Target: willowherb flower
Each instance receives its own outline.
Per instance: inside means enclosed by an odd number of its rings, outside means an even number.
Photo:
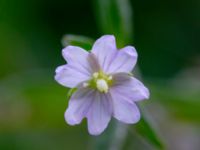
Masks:
[[[123,123],[132,124],[138,122],[140,118],[140,112],[135,102],[149,98],[149,91],[142,83],[131,75],[131,73],[137,61],[137,53],[134,47],[128,46],[118,50],[116,46],[114,35],[105,35],[98,39],[93,46],[90,53],[79,47],[73,46],[68,46],[62,50],[62,54],[67,63],[66,65],[59,66],[56,70],[55,80],[62,85],[71,88],[77,88],[76,92],[71,97],[68,108],[65,113],[65,119],[68,124],[73,125],[79,124],[83,118],[87,117],[88,129],[90,134],[97,135],[103,132],[107,126],[112,116]]]

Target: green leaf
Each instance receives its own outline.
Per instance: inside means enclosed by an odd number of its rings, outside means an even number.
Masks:
[[[69,45],[78,46],[79,46],[87,50],[90,50],[93,44],[94,40],[91,39],[91,38],[84,36],[76,35],[66,34],[68,35],[64,35],[61,41],[63,46],[65,47]]]
[[[154,146],[159,149],[164,149],[163,143],[161,139],[158,135],[158,133],[153,127],[151,120],[145,116],[144,112],[142,115],[142,117],[138,124],[135,125],[134,128],[136,132],[137,133],[148,142]]]
[[[129,0],[96,0],[95,3],[95,9],[97,17],[99,26],[100,24],[100,28],[104,34],[114,34],[117,38],[118,41],[116,42],[118,43],[120,47],[125,45],[125,44],[129,43],[132,37],[133,22],[132,19],[132,9]]]

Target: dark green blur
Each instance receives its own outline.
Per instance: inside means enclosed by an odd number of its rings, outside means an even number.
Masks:
[[[197,139],[200,139],[200,131],[199,127],[200,123],[200,46],[200,0],[166,0],[162,1],[158,0],[124,0],[125,5],[120,5],[120,9],[116,4],[108,5],[104,5],[105,0],[58,0],[54,1],[38,0],[0,0],[0,111],[0,149],[5,150],[58,150],[109,149],[101,143],[100,149],[94,147],[98,137],[93,137],[88,134],[86,120],[80,125],[72,127],[66,124],[64,120],[64,112],[67,107],[67,94],[68,90],[55,82],[54,77],[55,68],[65,62],[61,55],[62,44],[61,40],[65,34],[69,34],[80,35],[88,37],[85,48],[90,49],[90,42],[105,34],[111,34],[115,33],[119,47],[129,44],[135,46],[139,54],[138,65],[144,83],[150,88],[152,98],[148,101],[142,102],[149,115],[154,128],[156,129],[164,144],[166,149],[187,150],[187,146],[195,150],[199,149],[200,145]],[[146,125],[141,122],[135,127],[129,127],[128,134],[124,140],[121,149],[126,150],[154,149],[151,145],[151,141],[158,142]],[[100,142],[105,143],[108,141],[112,141],[107,133],[111,131],[112,125],[110,125],[108,130],[102,135]],[[120,17],[116,15],[123,6],[127,6],[131,13],[125,13]],[[151,139],[149,143],[141,139],[140,131],[145,134],[148,132],[147,138]],[[109,0],[112,1],[124,2],[120,0]],[[79,42],[75,44],[82,46]],[[185,139],[187,144],[183,144]]]

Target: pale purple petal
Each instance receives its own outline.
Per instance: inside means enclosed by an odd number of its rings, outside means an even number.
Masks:
[[[69,102],[69,105],[65,113],[65,119],[68,124],[73,125],[79,124],[86,115],[92,103],[92,102],[95,98],[95,94],[94,90],[92,90],[88,88],[81,88],[73,94]]]
[[[115,37],[111,35],[106,35],[104,36],[103,36],[97,40],[94,44],[92,48],[92,53],[96,56],[103,71],[106,72],[108,67],[113,59],[114,56],[116,55],[117,51],[115,39]]]
[[[76,87],[79,83],[87,80],[90,79],[90,76],[86,73],[81,70],[70,64],[66,64],[68,65],[59,66],[56,70],[55,80],[62,85],[68,87],[72,88]]]
[[[94,135],[98,135],[104,131],[108,124],[111,118],[112,113],[112,109],[111,98],[110,99],[109,95],[96,92],[96,96],[95,99],[92,104],[87,115],[88,123],[88,129],[90,134]]]
[[[137,53],[134,47],[130,46],[128,46],[119,50],[118,51],[117,55],[114,57],[113,58],[112,62],[111,62],[107,71],[107,73],[115,73],[124,72],[128,73],[132,71],[137,61]]]
[[[68,46],[62,50],[62,54],[66,61],[67,61],[67,65],[64,65],[57,68],[56,71],[55,80],[62,85],[68,87],[72,88],[76,87],[79,83],[89,79],[90,78],[92,73],[92,69],[90,64],[88,60],[89,58],[89,53],[84,50],[84,49],[74,46]]]
[[[89,54],[87,51],[79,47],[73,46],[68,46],[62,50],[62,54],[64,58],[67,62],[69,64],[75,68],[76,68],[89,75],[91,74],[92,70],[88,60]]]
[[[88,63],[89,62],[91,69],[92,67],[93,74],[95,72],[99,72],[101,69],[101,67],[99,63],[95,54],[91,53],[90,52],[88,59]]]
[[[150,98],[149,97],[149,91],[140,81],[133,77],[132,77],[125,73],[120,73],[113,75],[113,77],[114,83],[112,89],[119,93],[131,102],[134,101],[138,101],[146,99]]]
[[[136,104],[133,102],[129,102],[129,100],[125,99],[128,97],[125,97],[113,89],[112,90],[111,88],[110,93],[112,97],[113,107],[113,116],[118,120],[125,123],[132,124],[138,122],[140,118],[140,114],[139,109],[138,109]]]

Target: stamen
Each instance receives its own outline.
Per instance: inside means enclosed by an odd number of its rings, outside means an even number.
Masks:
[[[93,77],[96,78],[98,78],[99,74],[100,73],[96,72],[94,74],[93,72]]]
[[[90,85],[86,82],[84,82],[83,85],[83,87],[88,87]]]
[[[111,75],[110,77],[109,75],[108,80],[112,80],[113,79]]]

